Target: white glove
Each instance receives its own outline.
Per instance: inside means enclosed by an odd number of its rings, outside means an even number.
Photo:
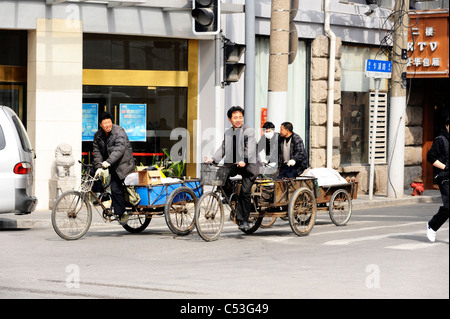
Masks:
[[[98,168],[95,173],[94,176],[94,178],[97,178],[101,173],[103,169],[102,168]]]
[[[262,163],[262,165],[266,166],[268,163],[269,162],[265,159],[261,161]]]
[[[296,163],[296,161],[292,159],[288,161],[287,165],[290,167],[294,166]]]
[[[103,163],[102,161],[102,166],[105,170],[106,169],[111,165],[109,162],[105,161]]]

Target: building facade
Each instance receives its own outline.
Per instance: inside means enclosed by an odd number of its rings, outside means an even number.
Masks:
[[[186,176],[198,176],[198,164],[217,147],[216,139],[228,125],[226,110],[233,105],[244,105],[245,86],[243,80],[217,90],[215,78],[215,36],[197,36],[192,32],[191,1],[127,0],[118,1],[40,0],[2,0],[0,4],[0,103],[11,106],[26,124],[36,155],[35,191],[40,200],[39,209],[46,209],[55,148],[62,143],[71,144],[75,158],[91,161],[92,133],[98,128],[92,124],[103,111],[112,112],[115,122],[127,128],[138,164],[147,165],[160,158],[165,148],[188,161]],[[360,175],[360,192],[368,190],[369,136],[370,112],[373,104],[374,81],[364,76],[364,61],[369,58],[387,59],[385,41],[392,27],[390,19],[394,1],[382,1],[382,7],[372,10],[365,0],[330,0],[331,27],[337,38],[333,118],[332,167],[342,171]],[[327,108],[329,41],[325,31],[324,1],[301,0],[299,10],[294,20],[299,34],[296,60],[289,66],[287,118],[305,142],[312,167],[325,166],[327,153]],[[267,105],[271,0],[255,0],[255,57],[255,114],[245,114],[254,120],[255,131],[259,134]],[[234,42],[245,44],[245,15],[242,11],[245,0],[222,1],[222,30],[224,36]],[[411,97],[407,112],[408,146],[412,153],[423,152],[420,137],[424,130],[421,101]],[[376,163],[376,191],[382,195],[386,189],[386,154],[381,154]],[[423,157],[410,161],[415,156],[405,152],[405,167],[410,173],[405,175],[405,185],[411,182],[411,177],[422,173]],[[381,93],[386,114],[389,107],[389,83],[386,79],[382,84]],[[78,177],[82,169],[77,162],[73,170]],[[388,119],[380,116],[379,125],[387,125]],[[424,87],[420,82],[413,79],[410,85]],[[447,75],[441,81],[448,83],[448,58],[447,53]],[[448,5],[447,1],[447,27],[448,31]]]

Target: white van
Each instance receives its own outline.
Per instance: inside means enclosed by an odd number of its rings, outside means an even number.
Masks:
[[[37,203],[37,198],[33,196],[34,156],[27,133],[21,121],[16,114],[11,108],[0,105],[0,214],[7,213],[28,214],[35,210]]]

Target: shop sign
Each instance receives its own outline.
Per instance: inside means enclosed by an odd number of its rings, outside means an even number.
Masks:
[[[120,123],[120,126],[124,128],[127,133],[128,137],[131,142],[146,142],[146,125],[147,121],[146,110],[147,104],[120,104],[120,115],[119,119]]]
[[[94,135],[98,129],[98,103],[83,103],[82,106],[82,141],[94,141]]]
[[[449,35],[448,12],[436,11],[427,11],[421,12],[410,13],[411,28],[409,34],[407,69],[409,78],[449,78]]]

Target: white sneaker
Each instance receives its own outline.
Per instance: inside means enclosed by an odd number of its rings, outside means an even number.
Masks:
[[[432,228],[431,229],[427,223],[427,236],[430,242],[435,242],[436,238],[436,230],[435,232]]]

